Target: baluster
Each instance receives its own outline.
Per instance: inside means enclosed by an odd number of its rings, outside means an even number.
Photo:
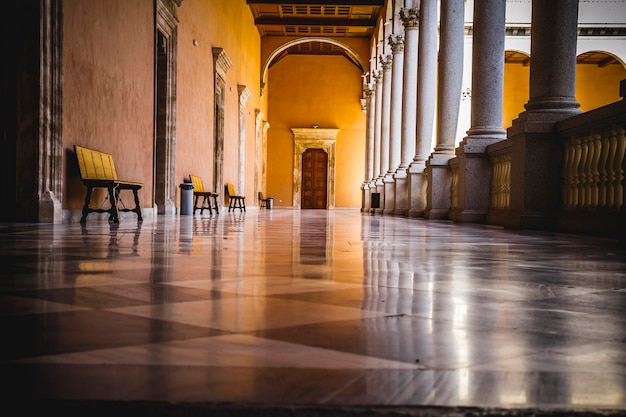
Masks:
[[[609,140],[608,134],[605,130],[601,135],[601,155],[599,161],[599,197],[598,206],[601,208],[607,208],[607,193],[608,179],[607,160],[608,158],[610,145]]]
[[[598,164],[600,156],[601,148],[601,136],[596,133],[590,135],[590,145],[593,150],[593,154],[590,162],[590,166],[589,175],[591,176],[590,189],[589,204],[591,209],[595,210],[598,206],[599,184],[599,177]]]
[[[623,164],[625,155],[626,141],[625,130],[622,128],[616,128],[614,132],[617,144],[616,150],[615,167],[615,195],[614,208],[617,212],[622,208],[623,204],[624,186],[624,168]]]
[[[574,196],[574,209],[580,208],[582,199],[581,196],[582,179],[580,171],[583,159],[583,149],[581,139],[577,137],[575,140],[575,146],[574,169],[574,186],[573,190]]]
[[[610,130],[612,131],[607,132],[609,141],[609,148],[607,168],[608,173],[607,200],[607,207],[610,209],[614,209],[616,202],[615,196],[616,186],[615,184],[616,180],[616,170],[615,166],[617,146],[617,137],[614,130]]]
[[[510,175],[511,167],[511,153],[505,155],[504,174],[504,182],[503,180],[504,188],[504,201],[503,203],[505,208],[510,208],[510,193],[511,183],[510,185],[511,179]]]
[[[564,168],[564,175],[565,179],[564,188],[564,203],[567,210],[572,210],[575,208],[577,195],[576,188],[576,160],[577,156],[576,141],[575,137],[567,141],[566,148]]]
[[[583,187],[582,206],[584,210],[588,210],[590,207],[591,181],[590,164],[591,158],[592,160],[593,149],[590,142],[590,136],[588,135],[583,138],[583,158],[581,162]]]

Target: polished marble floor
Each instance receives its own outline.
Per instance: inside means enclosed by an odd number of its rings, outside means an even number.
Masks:
[[[0,225],[0,378],[3,403],[18,402],[25,414],[56,410],[69,415],[276,415],[409,415],[413,416],[514,415],[626,415],[626,250],[609,240],[379,215],[350,210],[250,209],[246,212],[146,219],[142,224],[124,217],[119,225],[88,219],[87,224]]]

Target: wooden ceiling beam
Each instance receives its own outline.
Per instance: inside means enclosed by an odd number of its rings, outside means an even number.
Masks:
[[[317,5],[340,6],[375,6],[384,7],[385,0],[335,0],[247,0],[248,5],[260,4],[277,5],[283,4],[286,5]]]
[[[267,25],[296,26],[335,26],[358,27],[376,27],[376,19],[348,19],[326,18],[284,18],[260,17],[255,20],[255,25]]]

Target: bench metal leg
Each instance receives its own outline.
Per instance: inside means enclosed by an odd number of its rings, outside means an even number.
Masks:
[[[89,206],[92,194],[93,188],[94,187],[87,187],[87,191],[84,204],[82,211],[82,215],[81,218],[80,223],[86,223],[86,219],[90,211],[90,210]]]

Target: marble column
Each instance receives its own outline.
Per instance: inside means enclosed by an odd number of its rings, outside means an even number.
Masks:
[[[370,182],[370,188],[372,192],[376,192],[376,182],[380,174],[381,144],[381,126],[382,104],[382,73],[376,70],[373,75],[374,77],[374,113],[374,149],[373,172]]]
[[[461,96],[463,72],[464,38],[464,0],[449,0],[441,3],[439,60],[438,64],[437,117],[437,124],[436,147],[426,164],[426,172],[428,177],[427,194],[427,205],[424,217],[430,219],[447,219],[451,204],[451,190],[452,174],[448,163],[454,154]]]
[[[415,156],[408,169],[409,183],[409,216],[423,216],[426,206],[426,191],[427,179],[424,171],[427,159],[432,149],[432,143],[434,124],[434,115],[436,102],[437,43],[437,0],[422,0],[420,4],[419,20],[418,85]]]
[[[526,109],[507,131],[512,144],[511,171],[511,192],[510,209],[505,218],[505,226],[511,227],[547,229],[554,226],[556,215],[560,207],[560,173],[562,154],[559,138],[554,132],[554,125],[558,121],[580,113],[579,104],[575,98],[576,55],[578,14],[578,0],[553,0],[548,2],[532,0],[531,41],[530,96]]]
[[[403,35],[391,35],[389,38],[389,43],[392,49],[391,91],[390,106],[390,127],[389,166],[384,178],[385,193],[384,214],[393,214],[395,207],[395,184],[394,173],[400,162],[401,134],[402,113],[403,77],[404,53],[404,40]]]
[[[472,46],[472,85],[471,126],[456,152],[458,163],[458,205],[450,209],[450,218],[456,221],[485,223],[490,200],[491,165],[487,151],[487,146],[505,139],[505,134],[502,123],[504,58],[505,18],[505,0],[474,0],[474,24]]]
[[[400,164],[394,173],[395,189],[394,214],[399,215],[407,215],[409,207],[408,168],[414,156],[416,132],[417,86],[417,77],[419,9],[401,9],[400,14],[405,30],[404,34],[405,40],[404,44],[403,85],[400,158]]]
[[[374,151],[374,140],[375,118],[375,91],[371,85],[364,85],[364,93],[366,97],[366,147],[364,181],[362,187],[362,211],[367,211],[371,209],[370,203],[371,199],[370,181],[373,177]]]
[[[380,193],[381,203],[381,210],[384,210],[385,194],[384,196],[385,189],[383,180],[385,175],[389,168],[390,126],[391,90],[392,66],[392,58],[390,54],[380,58],[380,62],[382,66],[382,82],[381,115],[381,131],[380,174],[376,181],[376,191]]]

